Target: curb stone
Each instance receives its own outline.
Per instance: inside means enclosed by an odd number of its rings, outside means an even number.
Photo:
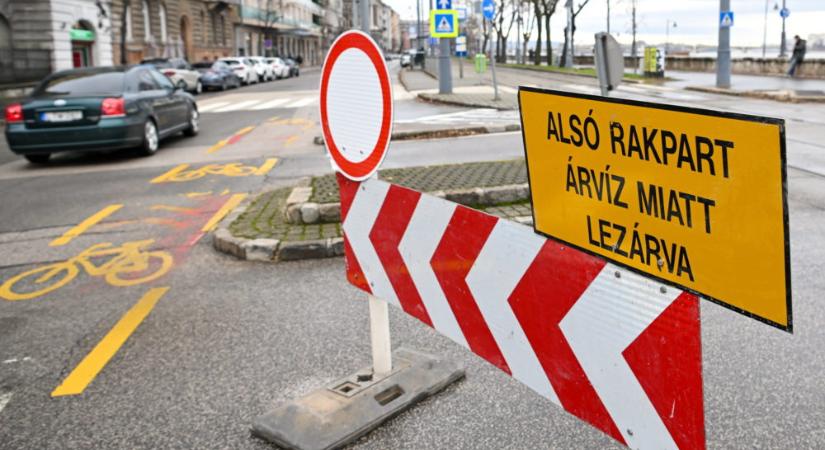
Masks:
[[[522,127],[518,124],[508,124],[506,125],[476,126],[445,128],[426,130],[397,131],[392,133],[391,138],[393,141],[416,140],[450,138],[483,134],[489,134],[520,131]],[[313,141],[315,145],[324,146],[324,137],[319,135],[314,137]]]
[[[738,91],[729,89],[703,86],[686,86],[685,90],[707,93],[717,94],[741,97],[745,97],[771,100],[789,103],[825,103],[825,95],[813,95],[809,96],[796,94],[793,90],[754,91]]]
[[[274,262],[316,258],[343,256],[344,252],[344,241],[341,237],[316,240],[296,241],[289,241],[283,242],[277,239],[271,239],[263,238],[251,239],[236,237],[231,234],[229,227],[251,204],[253,200],[266,191],[256,196],[249,196],[222,220],[212,234],[212,244],[217,251],[230,255],[242,260],[274,263]],[[306,181],[302,179],[299,183],[308,183],[308,177]]]
[[[467,206],[492,206],[500,204],[529,200],[530,196],[528,184],[515,184],[511,185],[482,187],[433,192],[429,194],[457,203]],[[291,203],[287,200],[287,210],[285,216],[288,223],[310,225],[321,223],[334,223],[340,220],[340,202],[319,204],[309,201],[311,193],[311,187],[306,195],[306,187],[295,187],[287,199],[307,199],[302,203]]]

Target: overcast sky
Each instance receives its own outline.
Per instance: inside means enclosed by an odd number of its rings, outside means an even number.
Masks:
[[[717,43],[719,13],[719,0],[637,0],[637,39],[653,43],[664,42],[667,20],[675,21],[676,27],[670,29],[670,42],[713,45]],[[765,0],[731,0],[731,8],[734,12],[734,26],[731,31],[732,46],[762,46],[763,28],[765,24]],[[786,22],[786,29],[789,41],[797,33],[804,38],[813,33],[825,33],[825,0],[786,0],[786,4],[791,13]],[[590,0],[577,18],[577,36],[591,35],[606,29],[607,0]],[[631,41],[631,0],[610,0],[611,10],[611,32],[620,42],[627,43]],[[782,0],[768,0],[767,45],[779,46],[782,21],[778,10],[774,10],[775,5],[781,6]],[[384,0],[405,19],[416,19],[416,0]],[[566,17],[562,0],[551,23],[553,41],[562,41]],[[427,15],[429,0],[422,0],[422,21]],[[454,5],[470,4],[470,0],[454,0]],[[584,0],[574,0],[576,6]],[[515,39],[515,31],[510,37]]]

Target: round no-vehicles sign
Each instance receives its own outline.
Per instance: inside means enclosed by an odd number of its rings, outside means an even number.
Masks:
[[[367,34],[353,30],[344,33],[336,39],[329,51],[323,66],[320,90],[320,113],[323,136],[334,168],[350,179],[358,181],[368,178],[378,169],[386,154],[390,139],[392,124],[392,94],[388,71],[379,47]]]

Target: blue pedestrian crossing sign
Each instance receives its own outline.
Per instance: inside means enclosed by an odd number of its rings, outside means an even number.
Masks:
[[[727,28],[732,27],[734,23],[734,15],[733,11],[721,11],[720,14],[720,27]]]
[[[430,36],[438,38],[455,38],[458,34],[458,16],[456,10],[430,10]]]

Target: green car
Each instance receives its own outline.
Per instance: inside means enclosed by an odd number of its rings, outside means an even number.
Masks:
[[[34,163],[46,163],[52,153],[64,151],[92,151],[129,148],[136,148],[142,155],[153,155],[158,149],[160,140],[181,131],[187,136],[197,135],[199,128],[199,116],[195,100],[191,95],[175,87],[168,78],[150,66],[75,69],[57,72],[44,79],[34,90],[30,97],[21,103],[9,104],[5,110],[6,136],[10,149]]]

